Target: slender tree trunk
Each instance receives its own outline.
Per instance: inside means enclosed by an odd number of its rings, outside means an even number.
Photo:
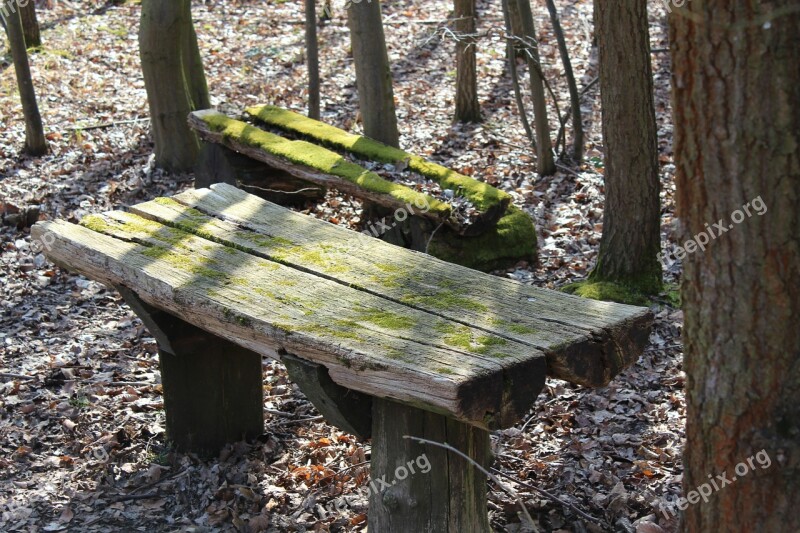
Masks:
[[[597,264],[590,276],[591,281],[618,282],[645,294],[656,294],[661,288],[661,267],[657,257],[660,246],[660,219],[657,144],[646,0],[619,2],[594,0],[595,34],[598,41],[605,173],[605,201],[602,236]]]
[[[18,4],[20,8],[20,12],[26,45],[29,48],[37,47],[41,46],[41,41],[40,30],[33,0],[30,0],[23,5],[22,3]]]
[[[177,0],[166,2],[155,0],[143,0],[139,40],[140,53],[145,84],[148,96],[157,165],[171,171],[189,171],[193,169],[199,150],[199,143],[196,136],[187,126],[187,116],[192,111],[210,106],[206,83],[191,17],[189,0]]]
[[[573,139],[572,158],[576,163],[580,163],[583,157],[583,137],[584,137],[580,104],[580,98],[569,55],[567,45],[554,0],[546,0],[546,2],[550,17],[557,40],[558,46],[564,69],[570,96],[572,118],[573,124]],[[556,143],[558,147],[559,140],[557,139]]]
[[[537,170],[542,175],[552,175],[556,170],[551,144],[548,122],[544,83],[541,68],[533,16],[529,0],[510,0],[517,3],[521,19],[526,51],[526,59],[528,64],[531,92],[534,110],[534,129],[536,134],[537,154]]]
[[[794,0],[777,0],[768,4],[743,0],[710,0],[688,3],[680,14],[670,15],[678,214],[686,237],[708,242],[704,250],[687,244],[682,289],[685,316],[684,347],[687,382],[687,435],[683,482],[687,497],[721,475],[736,481],[713,492],[708,502],[685,506],[684,530],[689,532],[800,531],[800,326],[800,153],[800,40],[800,17]]]
[[[355,66],[360,110],[366,135],[391,146],[399,147],[399,140],[392,85],[392,79],[381,16],[380,2],[376,0],[362,0],[357,3],[352,3],[348,9],[348,23]]]
[[[457,76],[456,85],[456,99],[455,120],[462,122],[481,122],[481,117],[477,91],[476,54],[476,40],[473,36],[476,30],[476,17],[475,0],[454,0],[455,31],[459,38],[456,43]]]
[[[27,51],[20,13],[15,9],[12,13],[9,9],[9,12],[3,11],[2,16],[5,23],[10,43],[15,71],[25,122],[26,137],[25,141],[24,152],[36,156],[45,154],[48,149],[43,130],[43,126],[37,103],[28,60]]]
[[[320,119],[320,82],[319,73],[318,42],[316,28],[316,0],[305,0],[305,31],[306,53],[309,82],[308,90],[309,96],[309,104],[308,117],[315,119]]]
[[[525,36],[519,7],[517,0],[508,0],[507,6],[508,24],[510,27],[510,35],[521,39]],[[526,58],[524,50],[517,41],[514,48],[515,57]]]

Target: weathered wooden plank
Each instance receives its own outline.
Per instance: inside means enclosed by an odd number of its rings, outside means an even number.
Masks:
[[[121,284],[134,288],[143,300],[186,321],[258,353],[278,358],[280,353],[292,353],[325,366],[337,384],[378,397],[388,397],[484,427],[503,427],[513,423],[530,408],[543,383],[545,363],[542,351],[511,340],[503,339],[422,311],[292,268],[129,214],[117,212],[85,220],[90,229],[63,222],[39,223],[34,230],[35,237],[49,243],[48,256],[76,271],[109,284]],[[266,237],[243,231],[256,244],[263,245],[270,240]],[[320,260],[315,251],[309,250],[309,262]]]
[[[260,131],[255,126],[243,125],[245,132],[240,136],[227,135],[212,128],[207,121],[208,117],[228,118],[213,110],[200,110],[190,114],[188,120],[190,127],[195,130],[200,138],[207,142],[216,143],[299,178],[308,182],[320,185],[326,188],[333,187],[342,192],[394,210],[402,208],[409,204],[422,206],[415,211],[420,216],[431,218],[438,223],[445,222],[457,231],[466,230],[450,214],[449,206],[429,196],[413,191],[407,187],[386,182],[396,190],[389,192],[380,192],[364,186],[364,180],[349,179],[297,162],[290,161],[285,158],[253,145],[242,139],[251,136],[249,132],[272,134]],[[302,149],[324,151],[325,149],[309,143],[287,140],[286,143],[295,143],[297,152],[302,152]],[[353,165],[340,156],[332,152],[327,157],[342,160],[336,166]],[[385,180],[363,168],[364,176],[371,178],[366,181]]]
[[[413,307],[543,351],[547,354],[548,373],[554,377],[589,386],[604,386],[623,368],[633,363],[646,345],[652,314],[645,308],[585,299],[484,274],[411,251],[293,212],[253,197],[233,187],[220,184],[209,190],[186,191],[169,200],[140,204],[132,208],[134,212],[202,234],[209,238],[243,247],[261,256],[335,280],[339,283]],[[258,242],[247,233],[251,230],[262,234],[265,240]],[[197,209],[190,212],[184,205]],[[313,256],[321,261],[308,261]]]

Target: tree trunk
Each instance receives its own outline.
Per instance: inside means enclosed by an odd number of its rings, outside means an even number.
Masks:
[[[193,106],[193,110],[202,109],[207,109],[211,107],[210,99],[207,82],[204,72],[203,64],[198,45],[197,37],[191,16],[190,10],[188,16],[188,31],[186,35],[183,48],[184,62],[184,67],[186,74],[186,78],[189,85],[189,92]]]
[[[4,10],[2,14],[6,25],[15,71],[25,122],[26,139],[23,151],[31,155],[37,156],[45,154],[48,149],[46,140],[44,136],[42,120],[39,111],[32,80],[20,13],[15,10],[8,12]]]
[[[617,2],[594,0],[595,34],[598,41],[605,173],[605,201],[602,236],[597,263],[589,280],[621,283],[643,294],[655,294],[661,289],[661,267],[657,258],[660,247],[660,220],[657,145],[646,1]]]
[[[520,38],[520,39],[524,37],[524,33],[522,21],[518,4],[516,0],[508,0],[507,10],[509,19],[510,30],[510,35]],[[520,43],[515,43],[515,57],[524,58],[525,54],[524,49],[520,46]]]
[[[583,139],[584,135],[583,131],[582,116],[580,105],[580,98],[569,55],[569,51],[567,45],[554,0],[546,0],[548,10],[561,57],[569,90],[574,134],[573,139],[572,158],[579,165],[583,158]],[[556,144],[558,146],[559,139],[557,139]]]
[[[320,116],[320,82],[319,73],[318,44],[316,28],[316,10],[315,8],[316,0],[305,0],[305,31],[306,53],[309,82],[308,90],[309,96],[309,104],[308,117],[319,120]]]
[[[510,4],[516,2],[518,7],[522,26],[524,44],[529,71],[531,94],[534,110],[534,125],[537,147],[537,170],[542,175],[549,175],[554,173],[556,169],[552,151],[549,129],[545,96],[544,82],[541,69],[535,27],[531,8],[529,0],[510,0]]]
[[[481,117],[477,91],[476,54],[476,39],[472,37],[476,29],[476,17],[475,0],[454,0],[455,31],[459,38],[456,43],[457,76],[456,85],[456,99],[455,120],[462,122],[481,122]]]
[[[353,2],[348,9],[348,23],[355,66],[360,110],[366,135],[381,142],[395,147],[399,147],[399,138],[392,86],[392,80],[381,17],[380,3],[376,0],[372,1],[363,0],[357,3]]]
[[[687,245],[682,288],[685,317],[684,341],[687,382],[687,442],[684,458],[686,498],[723,475],[736,482],[714,491],[708,502],[685,506],[684,530],[689,532],[800,531],[800,329],[797,324],[800,312],[800,78],[797,60],[800,55],[800,15],[793,0],[778,0],[767,5],[743,0],[688,2],[680,15],[670,15],[678,214],[686,235],[706,248]]]
[[[30,0],[24,4],[20,3],[20,12],[25,40],[26,46],[29,48],[37,47],[41,46],[41,40],[39,24],[37,18],[33,0]]]
[[[206,83],[191,17],[189,0],[162,2],[155,0],[143,0],[139,39],[140,55],[150,111],[157,166],[172,171],[191,171],[194,165],[199,151],[199,142],[186,123],[190,111],[210,106]]]

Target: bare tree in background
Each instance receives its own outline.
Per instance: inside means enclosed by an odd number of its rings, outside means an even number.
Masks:
[[[476,53],[476,40],[474,35],[476,30],[476,0],[454,0],[454,6],[455,28],[457,37],[456,44],[457,75],[456,82],[456,99],[455,120],[462,122],[481,122],[481,116],[477,90]]]
[[[47,153],[48,147],[44,134],[42,121],[35,95],[27,52],[21,17],[19,11],[13,9],[9,14],[4,10],[0,12],[7,30],[24,117],[26,133],[24,151],[31,155],[38,156]]]
[[[657,258],[660,247],[660,207],[656,128],[646,0],[634,0],[622,2],[594,1],[595,35],[598,42],[605,173],[605,199],[602,236],[597,264],[589,277],[590,282],[610,282],[620,284],[643,294],[657,294],[662,286],[661,266]]]
[[[316,27],[316,0],[305,0],[305,33],[306,55],[308,74],[308,92],[309,96],[308,109],[308,117],[319,120],[320,116],[320,83],[319,72],[318,43]],[[324,13],[328,13],[325,9]]]
[[[187,124],[187,117],[190,111],[210,107],[207,85],[197,44],[197,37],[192,23],[189,0],[143,0],[139,38],[140,55],[149,105],[157,166],[173,171],[189,171],[193,169],[199,150],[199,141]]]
[[[381,15],[380,1],[375,0],[362,0],[348,4],[347,9],[351,43],[355,66],[359,104],[365,135],[391,146],[399,147],[399,139],[392,84],[392,80]]]

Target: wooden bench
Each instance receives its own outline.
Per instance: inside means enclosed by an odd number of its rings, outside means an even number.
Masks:
[[[474,467],[447,451],[402,438],[407,435],[449,443],[485,466],[490,465],[489,430],[512,426],[531,409],[547,375],[588,386],[602,386],[637,358],[646,343],[652,318],[647,309],[583,299],[485,274],[372,239],[356,238],[359,234],[282,208],[223,183],[132,206],[129,211],[86,216],[79,225],[60,221],[36,223],[32,233],[55,263],[117,288],[158,341],[168,437],[180,449],[213,454],[225,443],[263,433],[262,355],[284,361],[289,374],[330,423],[362,437],[372,437],[371,477],[394,481],[370,496],[370,532],[436,531],[457,532],[488,531],[486,478]],[[395,480],[395,471],[425,453],[431,470]]]

